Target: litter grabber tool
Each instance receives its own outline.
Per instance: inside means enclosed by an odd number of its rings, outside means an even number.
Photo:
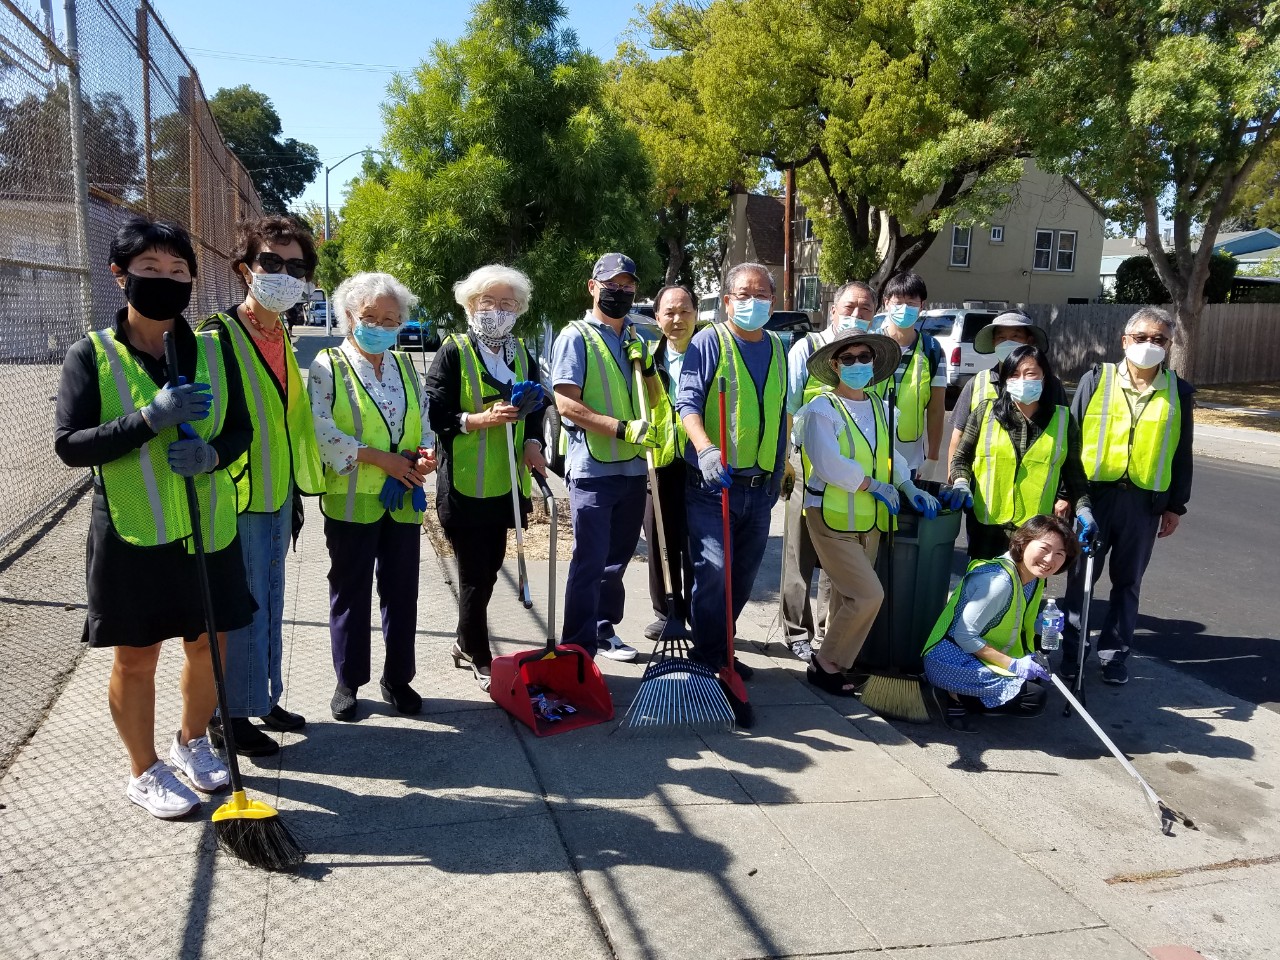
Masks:
[[[490,697],[501,707],[539,736],[552,735],[611,720],[614,715],[613,703],[605,681],[594,661],[583,648],[575,644],[556,644],[555,602],[557,590],[556,563],[558,522],[557,503],[544,476],[536,471],[530,471],[547,505],[550,523],[547,605],[547,634],[545,648],[495,658],[491,665]]]
[[[1159,817],[1162,833],[1171,834],[1173,823],[1178,823],[1190,829],[1199,830],[1194,822],[1182,812],[1170,806],[1161,799],[1128,759],[1104,732],[1096,721],[1076,698],[1066,683],[1056,675],[1051,675],[1052,682],[1107,749],[1120,763],[1128,774],[1137,781],[1153,811]]]
[[[1075,699],[1082,703],[1087,703],[1084,692],[1084,664],[1087,654],[1090,637],[1089,621],[1094,579],[1094,569],[1097,550],[1097,541],[1092,539],[1083,544],[1085,562],[1084,579],[1076,657],[1076,674],[1074,684]],[[1072,708],[1070,701],[1063,708],[1063,716],[1069,716]]]
[[[712,669],[689,658],[690,642],[677,615],[671,571],[671,559],[668,554],[653,450],[646,445],[645,450],[649,486],[658,542],[648,547],[660,551],[667,616],[652,657],[642,677],[640,686],[626,716],[626,728],[637,733],[659,733],[688,728],[699,731],[732,731],[735,717]],[[634,386],[643,419],[649,422],[650,412],[639,360],[633,361]]]
[[[518,471],[516,465],[516,452],[514,442],[514,431],[512,423],[508,420],[505,424],[508,452],[508,465],[510,473],[511,496],[514,514],[518,577],[517,596],[527,610],[533,607],[524,550],[522,519],[519,500]],[[555,532],[553,523],[552,532],[553,537]]]
[[[218,843],[224,850],[251,865],[269,870],[288,870],[305,861],[305,854],[274,808],[246,796],[239,767],[233,728],[231,722],[204,546],[204,537],[194,477],[184,477],[184,483],[206,631],[208,637],[212,668],[232,790],[231,800],[215,809],[212,819]],[[171,384],[178,383],[178,359],[176,346],[171,333],[165,332],[164,339],[165,357]],[[189,425],[183,436],[196,436]]]
[[[724,577],[725,587],[725,607],[727,663],[719,672],[720,687],[727,697],[737,702],[730,704],[735,716],[745,727],[751,724],[753,714],[745,684],[734,667],[734,656],[735,623],[732,588],[732,554],[730,512],[730,490],[726,487],[720,490],[721,500]],[[719,439],[721,464],[728,473],[729,468],[727,456],[728,445],[726,404],[727,384],[726,378],[720,377],[718,381]]]

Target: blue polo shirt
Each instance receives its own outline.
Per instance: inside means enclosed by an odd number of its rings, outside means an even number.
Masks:
[[[641,456],[617,463],[605,463],[592,458],[586,445],[586,432],[567,418],[562,418],[562,424],[567,434],[566,475],[581,478],[613,476],[643,476],[647,470],[645,457]],[[583,389],[587,368],[586,345],[581,332],[570,323],[557,336],[553,346],[551,375],[553,387],[567,383]],[[589,310],[583,318],[599,334],[623,372],[630,393],[634,393],[631,366],[625,356],[622,345],[630,326],[630,321],[624,319],[621,336],[611,326],[598,320]]]

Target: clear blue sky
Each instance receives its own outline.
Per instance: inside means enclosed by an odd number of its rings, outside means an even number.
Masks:
[[[195,65],[207,96],[220,88],[246,83],[269,96],[281,117],[284,135],[315,145],[323,162],[331,163],[352,152],[381,143],[382,127],[380,107],[394,70],[410,71],[423,60],[435,40],[453,41],[463,33],[472,5],[466,0],[318,0],[305,4],[264,4],[259,0],[225,0],[198,4],[187,0],[152,0],[153,6]],[[613,57],[619,37],[636,11],[636,0],[561,0],[568,12],[567,24],[576,31],[582,45],[604,58]],[[330,175],[331,207],[338,209],[347,179],[359,171],[359,159],[355,157]],[[323,171],[297,202],[312,200],[323,204]],[[297,59],[316,64],[282,63],[281,59]],[[340,66],[336,64],[374,65],[366,67]]]

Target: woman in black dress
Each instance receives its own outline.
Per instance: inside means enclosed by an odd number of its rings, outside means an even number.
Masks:
[[[236,532],[236,497],[228,469],[248,447],[253,433],[231,347],[211,334],[195,334],[181,317],[190,300],[197,264],[189,237],[180,227],[133,217],[122,226],[111,244],[110,269],[127,301],[108,328],[94,331],[71,347],[62,367],[55,424],[55,453],[71,467],[92,467],[94,489],[86,558],[88,613],[83,638],[91,646],[115,649],[108,695],[112,717],[133,766],[126,790],[129,799],[161,819],[182,816],[200,804],[197,795],[175,776],[174,766],[198,789],[209,793],[227,786],[228,771],[211,749],[205,732],[216,702],[183,478],[195,478],[220,643],[225,631],[250,624],[254,610]],[[154,743],[155,673],[163,639],[183,637],[182,717],[169,749],[170,766],[158,758]],[[178,371],[166,369],[163,336],[170,331],[177,347]]]

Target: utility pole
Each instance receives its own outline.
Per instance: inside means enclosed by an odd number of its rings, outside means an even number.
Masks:
[[[329,173],[354,156],[366,154],[378,154],[385,157],[385,153],[380,150],[365,148],[354,152],[339,160],[335,164],[325,166],[324,239],[327,243],[331,236],[330,208],[329,195]]]
[[[787,168],[785,177],[784,216],[783,309],[788,311],[794,309],[794,230],[793,226],[795,217],[795,166],[791,164]]]

